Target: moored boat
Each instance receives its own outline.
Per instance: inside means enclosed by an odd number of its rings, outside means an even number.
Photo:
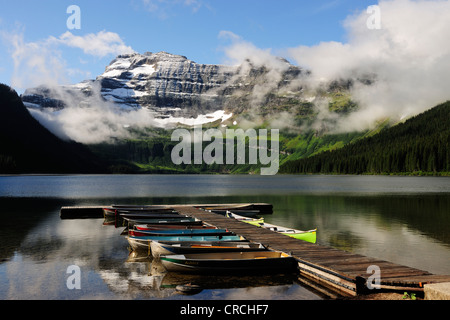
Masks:
[[[181,215],[177,213],[155,212],[127,212],[129,211],[119,212],[118,210],[118,214],[121,218],[138,219],[160,219],[179,218],[183,218],[188,216]]]
[[[151,241],[151,252],[154,258],[157,258],[163,255],[198,253],[223,252],[259,251],[267,251],[268,249],[261,244],[245,241],[233,242],[229,241],[213,242],[175,242],[155,241]]]
[[[317,233],[317,228],[305,231],[276,225],[267,223],[256,220],[258,219],[253,219],[238,215],[231,212],[227,212],[227,217],[233,218],[237,220],[252,224],[256,226],[268,229],[297,239],[313,243],[316,243]]]
[[[123,219],[127,222],[127,226],[131,228],[135,225],[149,224],[166,225],[182,225],[186,226],[191,225],[202,225],[203,223],[202,221],[191,217],[179,217],[177,218],[170,218],[152,219],[148,219],[125,218]]]
[[[252,218],[239,215],[236,214],[231,212],[232,211],[227,211],[226,216],[227,217],[236,219],[236,220],[251,224],[253,225],[260,226],[261,223],[264,223],[264,218]]]
[[[202,235],[192,236],[185,235],[183,236],[142,236],[144,237],[125,236],[130,246],[133,250],[140,251],[144,250],[149,253],[150,247],[152,241],[160,241],[183,242],[217,242],[232,241],[234,242],[239,241],[243,241],[246,239],[238,235],[222,236]]]
[[[293,238],[313,243],[316,243],[316,239],[317,229],[313,229],[305,231],[289,228],[284,227],[266,223],[262,223],[264,224],[260,224],[260,226],[269,230],[277,232]]]
[[[104,207],[102,208],[104,216],[105,217],[114,217],[118,214],[123,213],[161,213],[159,214],[166,213],[176,213],[176,211],[172,210],[174,209],[158,207],[160,208],[154,208],[146,207],[148,208],[130,207],[118,207],[112,206],[108,207]]]
[[[202,224],[196,225],[184,224],[186,225],[180,224],[142,224],[138,225],[134,225],[134,229],[143,231],[148,230],[172,229],[217,229],[216,227],[208,225]]]
[[[214,209],[209,211],[220,214],[225,215],[229,212],[237,214],[241,216],[248,217],[254,217],[260,214],[260,211],[258,210],[236,210],[218,209]]]
[[[163,205],[142,205],[122,204],[114,204],[109,207],[111,207],[117,209],[125,209],[144,210],[173,210],[173,209],[167,206]]]
[[[284,253],[275,251],[247,251],[243,252],[226,252],[204,253],[176,255],[168,255],[160,257],[162,263],[169,272],[196,273],[206,274],[227,273],[254,273],[259,272],[266,273],[284,271],[295,271],[296,262],[294,258]]]
[[[223,235],[221,236],[229,235],[233,235],[235,234],[230,232],[225,229],[170,229],[148,230],[139,230],[129,229],[128,232],[129,235],[137,237],[142,236],[171,236],[194,235],[212,235],[216,236]]]

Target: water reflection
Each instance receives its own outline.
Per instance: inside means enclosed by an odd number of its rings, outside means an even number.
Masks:
[[[122,234],[122,229],[111,225],[104,225],[102,220],[59,220],[59,204],[48,211],[32,206],[34,213],[40,215],[40,219],[28,219],[28,228],[17,228],[15,234],[1,226],[0,241],[12,236],[16,239],[10,243],[0,264],[0,299],[186,299],[190,298],[199,299],[231,298],[252,299],[321,299],[323,298],[303,287],[290,275],[257,278],[251,277],[223,277],[219,279],[215,277],[196,277],[192,278],[167,274],[153,261],[129,251],[128,243]],[[67,271],[70,265],[79,265],[81,272],[81,290],[71,290],[65,285],[69,275]],[[177,284],[192,282],[198,282],[204,290],[192,296],[181,295],[175,288]]]
[[[299,229],[318,228],[317,243],[441,274],[450,274],[450,198],[445,185],[449,179],[388,179],[367,177],[356,179],[317,177],[288,179],[277,178],[271,187],[265,186],[262,177],[250,180],[245,177],[197,177],[192,181],[184,176],[175,190],[169,190],[174,178],[152,177],[156,185],[145,184],[145,178],[103,177],[94,184],[115,181],[120,185],[85,196],[92,189],[83,177],[59,177],[48,180],[43,178],[35,179],[9,177],[10,185],[0,185],[0,299],[260,299],[322,299],[318,295],[299,285],[289,276],[263,279],[264,284],[253,278],[230,278],[225,280],[214,278],[185,278],[167,274],[163,276],[152,274],[153,261],[137,261],[129,254],[127,240],[121,235],[122,229],[103,224],[101,220],[59,220],[60,206],[81,205],[109,205],[113,203],[148,204],[231,203],[265,202],[273,204],[274,214],[264,216],[267,222]],[[173,285],[193,279],[203,285],[205,290],[193,296],[178,295]],[[68,266],[74,264],[81,268],[81,290],[69,290],[66,286]],[[121,192],[130,181],[143,188],[135,196],[122,196]],[[403,182],[402,192],[389,194],[382,186],[387,180],[396,182],[392,187]],[[363,188],[364,192],[356,193],[356,187],[375,180],[375,185]],[[65,198],[53,197],[52,192],[70,194]],[[339,189],[339,183],[344,181],[352,184]],[[197,181],[201,189],[192,191]],[[417,184],[408,190],[408,185],[411,181]],[[27,197],[28,192],[35,193],[35,197]],[[2,194],[5,189],[11,197]],[[158,192],[158,182],[163,186]],[[315,192],[307,193],[309,187]],[[219,183],[222,189],[215,189]],[[302,186],[296,186],[301,180]]]
[[[322,298],[309,290],[301,287],[297,281],[296,274],[272,274],[252,276],[241,276],[235,275],[231,276],[223,275],[219,277],[212,275],[186,274],[172,272],[168,272],[158,259],[154,259],[143,253],[131,251],[127,259],[127,265],[135,271],[128,277],[124,277],[123,280],[133,284],[134,288],[139,287],[146,290],[146,294],[154,297],[165,298],[170,297],[174,299],[186,299],[190,298],[207,299],[225,299],[268,299],[272,300],[281,299],[299,299],[316,300]],[[202,290],[188,295],[184,292],[177,290],[177,286],[191,284],[199,286]],[[115,284],[111,286],[115,288],[119,282],[119,288],[121,288],[120,281],[116,279],[107,282]]]

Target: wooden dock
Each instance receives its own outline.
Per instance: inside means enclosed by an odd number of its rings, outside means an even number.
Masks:
[[[253,242],[261,243],[271,249],[287,253],[294,257],[298,263],[299,279],[306,284],[330,295],[345,296],[354,296],[362,294],[393,291],[424,293],[424,284],[450,282],[450,275],[437,275],[421,270],[386,261],[344,251],[322,245],[314,244],[299,240],[262,228],[228,218],[222,215],[206,211],[205,208],[221,206],[226,207],[232,205],[173,205],[168,207],[172,208],[180,214],[194,217],[219,228],[225,228]],[[378,268],[379,272],[379,282],[373,281],[374,271],[373,267]],[[253,204],[255,206],[269,211],[270,205],[264,204]],[[367,284],[378,285],[377,289],[369,289]],[[248,209],[252,205],[246,204]],[[62,212],[71,208],[62,209]]]
[[[103,212],[103,208],[109,206],[68,206],[60,208],[60,219],[99,219],[104,217]],[[226,209],[233,209],[258,210],[260,214],[273,214],[273,205],[266,203],[238,203],[236,204],[199,204],[179,205],[175,205],[176,207],[181,208],[185,208],[192,207],[206,209],[211,209],[215,208],[223,210]],[[173,205],[158,205],[157,207],[169,208],[173,208],[175,206]]]
[[[221,228],[226,228],[231,231],[246,238],[247,240],[263,244],[271,249],[287,253],[294,257],[298,263],[299,274],[306,279],[307,284],[317,284],[340,295],[347,296],[355,296],[359,294],[375,293],[376,289],[368,290],[367,281],[372,281],[373,272],[367,269],[372,266],[377,266],[380,271],[380,277],[379,289],[389,291],[423,292],[423,286],[428,283],[450,282],[450,275],[435,275],[428,272],[409,267],[332,248],[299,240],[265,229],[224,217],[220,215],[192,207],[173,207],[179,213],[194,217]]]

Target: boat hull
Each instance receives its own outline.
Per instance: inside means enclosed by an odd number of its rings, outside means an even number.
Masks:
[[[234,241],[240,241],[244,240],[242,237],[235,235],[231,236],[150,236],[140,237],[126,236],[131,248],[136,251],[140,251],[144,250],[149,253],[151,249],[150,246],[152,241],[161,241],[184,242],[211,242]]]
[[[213,226],[209,226],[202,224],[197,225],[193,225],[185,224],[187,225],[179,224],[180,225],[174,224],[147,224],[144,224],[140,225],[134,225],[134,229],[141,231],[151,230],[170,229],[203,229],[217,229],[217,228]]]
[[[191,217],[185,217],[187,218],[178,217],[180,218],[160,219],[133,219],[125,218],[126,224],[129,228],[131,228],[135,225],[149,224],[158,225],[182,225],[186,226],[195,225],[201,225],[204,223],[201,221]]]
[[[154,258],[158,258],[165,255],[200,253],[225,252],[257,251],[267,251],[267,248],[260,244],[245,242],[230,242],[232,241],[224,242],[181,242],[179,243],[169,242],[151,241],[151,252]]]
[[[316,230],[309,230],[311,231],[307,231],[299,233],[283,233],[284,235],[300,240],[312,243],[316,243],[317,238],[316,233],[317,235]]]
[[[233,218],[239,221],[247,223],[252,225],[259,226],[264,223],[264,218],[255,218],[247,217],[235,214],[231,212],[227,212],[225,215],[226,217]]]
[[[282,234],[296,239],[305,241],[313,243],[316,243],[316,239],[317,229],[314,229],[305,231],[289,228],[284,227],[266,223],[260,224],[261,227],[272,231],[277,232]]]
[[[128,232],[129,235],[137,237],[148,236],[195,236],[209,235],[216,236],[223,236],[234,235],[233,233],[229,232],[225,229],[179,229],[171,230],[173,229],[161,230],[149,230],[143,231],[130,229]]]
[[[211,274],[224,273],[267,273],[285,271],[295,271],[295,259],[280,252],[272,251],[262,251],[260,252],[231,252],[209,253],[174,255],[160,256],[163,266],[170,272]]]
[[[316,243],[317,237],[317,229],[308,230],[306,231],[289,228],[284,227],[271,224],[265,223],[263,219],[260,221],[235,214],[231,212],[227,212],[226,217],[233,218],[239,221],[245,222],[260,227],[265,228],[272,231],[277,232],[282,234],[296,239],[305,241],[313,243]]]
[[[159,207],[146,207],[148,208],[140,207],[119,207],[113,206],[111,207],[105,207],[101,210],[103,210],[104,217],[114,217],[118,214],[125,213],[152,213],[156,214],[157,213],[161,214],[168,213],[166,214],[174,213],[176,212],[172,209],[165,208]]]
[[[146,213],[142,212],[122,212],[124,213],[119,212],[118,214],[120,218],[139,219],[162,219],[179,218],[183,218],[186,216],[183,216],[177,213],[151,212]]]

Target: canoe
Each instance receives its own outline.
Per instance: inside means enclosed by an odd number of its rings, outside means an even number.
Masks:
[[[209,211],[223,215],[226,215],[228,211],[229,212],[235,213],[241,216],[250,217],[254,217],[260,214],[260,210],[236,210],[218,209],[214,209]]]
[[[152,219],[144,218],[139,219],[135,218],[129,218],[125,217],[124,220],[127,221],[129,225],[133,226],[137,224],[151,224],[166,225],[170,224],[185,225],[199,225],[203,224],[203,222],[194,218],[190,217],[165,218],[161,218],[157,219],[153,218]]]
[[[164,226],[171,225],[191,226],[195,225],[197,226],[205,224],[202,221],[195,218],[189,217],[180,217],[176,218],[152,219],[147,219],[125,218],[119,220],[122,222],[116,222],[116,227],[120,226],[124,226],[128,229],[133,229],[135,225],[143,225],[147,224],[152,225],[160,225],[158,226],[166,225]]]
[[[228,241],[214,242],[175,242],[153,241],[151,243],[151,252],[154,258],[157,258],[163,255],[198,253],[223,252],[259,251],[266,251],[269,250],[261,244],[253,243],[245,241],[235,242]]]
[[[194,235],[212,235],[216,236],[223,235],[221,236],[228,235],[235,235],[225,229],[171,229],[149,230],[137,230],[129,229],[128,232],[129,235],[137,237],[144,236],[171,236]]]
[[[229,211],[226,213],[226,217],[233,218],[239,221],[245,222],[250,224],[258,226],[262,223],[264,223],[264,218],[252,218],[239,215],[236,214]]]
[[[129,207],[131,208],[125,207],[121,208],[113,207],[105,207],[103,208],[102,208],[104,216],[105,217],[115,217],[117,214],[122,213],[134,212],[143,213],[174,213],[176,212],[172,209],[166,208],[152,208],[154,209],[146,208],[135,208]]]
[[[129,234],[130,237],[148,240],[173,241],[237,241],[241,240],[241,237],[232,233],[228,233],[226,234],[220,234],[216,235],[212,234],[211,235],[205,234],[185,234],[163,235],[158,235],[160,234],[155,235],[135,236]]]
[[[188,225],[178,224],[141,224],[139,225],[134,225],[134,229],[143,231],[144,230],[150,230],[171,229],[217,229],[216,227],[202,224],[196,225],[192,225],[186,224]]]
[[[175,236],[166,235],[162,236],[156,235],[152,236],[142,236],[138,237],[132,236],[128,236],[128,238],[145,240],[150,241],[238,241],[244,239],[237,235],[227,235],[223,236],[219,235],[218,236],[210,235],[173,235]]]
[[[295,271],[296,262],[294,258],[284,253],[275,251],[246,251],[244,252],[225,252],[170,255],[161,256],[160,259],[164,267],[170,272],[195,273],[207,274],[226,273],[257,273],[261,272],[266,273],[270,273],[276,271],[286,270]]]
[[[259,221],[256,219],[252,219],[229,212],[228,211],[227,217],[233,218],[237,220],[249,223],[259,227],[265,228],[297,239],[313,243],[316,243],[317,228],[305,231],[276,225],[272,224],[265,223],[264,221]]]
[[[192,242],[205,244],[212,242],[236,242],[245,241],[245,239],[239,236],[172,236],[174,237],[166,236],[162,236],[150,237],[152,236],[141,237],[125,236],[130,246],[133,250],[140,251],[150,252],[151,248],[150,246],[152,241],[160,241],[176,243],[185,242]]]
[[[293,238],[313,243],[316,243],[316,237],[317,229],[314,229],[305,231],[289,228],[284,227],[266,223],[262,223],[264,224],[260,224],[261,227],[273,231],[280,233]]]
[[[188,217],[177,213],[152,212],[118,212],[118,214],[121,218],[140,219],[166,219],[173,218]]]

